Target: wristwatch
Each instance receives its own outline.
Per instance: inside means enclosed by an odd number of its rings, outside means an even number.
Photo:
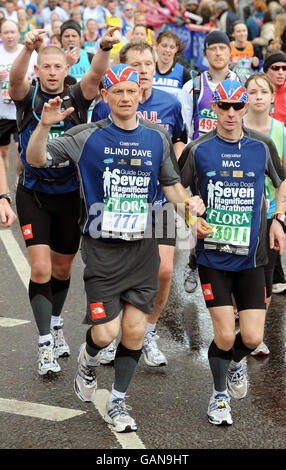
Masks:
[[[104,47],[101,45],[101,41],[99,45],[99,46],[101,50],[106,51],[110,51],[113,47],[114,46],[108,47]]]
[[[12,200],[11,197],[7,194],[0,194],[0,199],[6,199],[11,205]]]
[[[272,219],[274,219],[280,222],[285,232],[286,230],[286,216],[285,214],[277,213],[273,215]]]

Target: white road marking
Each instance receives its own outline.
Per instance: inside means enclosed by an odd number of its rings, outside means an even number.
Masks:
[[[81,411],[38,404],[14,400],[0,399],[0,412],[8,412],[26,416],[30,416],[55,421],[61,421],[85,413]],[[0,230],[0,237],[17,272],[27,290],[29,285],[30,277],[30,266],[14,236],[10,229]],[[107,425],[110,429],[123,449],[145,449],[145,446],[135,432],[127,433],[117,433],[113,431],[111,426]],[[103,418],[106,402],[110,392],[104,389],[97,390],[96,399],[94,403],[95,407]],[[2,324],[0,319],[0,326],[12,326],[12,319],[3,319]],[[14,322],[19,322],[22,320],[14,320]],[[10,320],[10,325],[8,324]]]
[[[112,430],[111,426],[107,424],[107,425],[113,433],[123,449],[144,449],[146,448],[143,443],[137,435],[136,432],[124,433],[118,433]],[[96,398],[94,402],[95,407],[102,417],[104,416],[106,403],[110,393],[107,389],[99,389],[96,393]]]
[[[27,323],[30,323],[30,321],[24,320],[14,319],[6,317],[0,317],[0,327],[12,327],[20,325]]]
[[[85,414],[85,411],[78,410],[40,404],[30,402],[20,401],[12,399],[6,399],[0,398],[0,411],[19,415],[26,416],[53,421],[63,421],[80,415]]]
[[[30,266],[15,238],[11,230],[9,229],[0,230],[0,237],[16,270],[22,281],[27,290],[28,289],[30,278]]]

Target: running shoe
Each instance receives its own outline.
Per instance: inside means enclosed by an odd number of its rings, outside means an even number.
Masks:
[[[116,339],[106,347],[101,350],[100,351],[98,354],[99,362],[104,365],[108,364],[114,361],[116,353],[116,348],[117,350],[116,343]]]
[[[248,384],[247,380],[246,371],[245,372],[243,361],[241,361],[239,366],[235,368],[230,367],[227,373],[227,384],[228,390],[231,396],[236,399],[241,399],[245,397],[247,393],[248,388]]]
[[[63,324],[61,324],[55,326],[51,328],[51,332],[54,340],[55,350],[55,357],[57,358],[70,356],[70,349],[64,337],[63,330]]]
[[[270,354],[270,350],[269,349],[263,341],[255,350],[250,353],[252,357],[253,356],[268,356]]]
[[[186,265],[184,271],[184,288],[187,293],[194,293],[198,285],[198,276],[197,265],[196,261],[192,261]]]
[[[209,418],[209,423],[217,425],[230,425],[233,423],[231,415],[230,398],[227,394],[219,393],[215,395],[213,394],[210,400],[207,414]]]
[[[280,293],[284,293],[282,292],[286,291],[286,283],[277,283],[272,285],[272,293],[276,294]]]
[[[143,344],[143,348],[142,350],[144,359],[146,364],[152,367],[166,366],[168,362],[165,356],[159,348],[157,344],[159,337],[154,330],[145,334]]]
[[[56,359],[55,354],[55,350],[54,345],[51,341],[47,341],[47,342],[38,345],[38,371],[40,375],[45,375],[49,373],[54,372],[55,373],[60,372],[61,368]]]
[[[100,364],[98,361],[98,365],[92,366],[88,365],[86,360],[85,349],[85,344],[86,343],[82,344],[79,352],[78,361],[78,370],[74,380],[74,388],[75,392],[79,399],[86,402],[90,402],[94,401],[96,393],[97,385],[96,370]]]
[[[135,420],[129,415],[124,399],[119,398],[112,401],[111,404],[108,400],[106,407],[106,414],[104,415],[104,419],[107,423],[112,425],[113,430],[117,432],[131,432],[137,430],[137,426]]]

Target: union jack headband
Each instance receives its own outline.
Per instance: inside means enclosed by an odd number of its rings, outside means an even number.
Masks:
[[[240,82],[233,80],[228,79],[219,83],[216,88],[213,94],[212,99],[215,103],[222,100],[227,100],[240,101],[246,103],[248,102],[248,96],[247,91]]]
[[[134,81],[139,87],[140,85],[140,81],[138,72],[133,68],[125,64],[116,64],[108,69],[106,72],[104,77],[105,87],[107,89],[113,85],[114,85],[120,82],[127,81]]]

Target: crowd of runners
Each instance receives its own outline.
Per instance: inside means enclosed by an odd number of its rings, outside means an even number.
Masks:
[[[75,394],[83,401],[92,402],[95,397],[100,364],[114,363],[114,379],[104,418],[118,432],[137,431],[136,421],[126,409],[125,396],[141,355],[149,367],[168,366],[168,359],[158,347],[157,323],[167,303],[174,269],[178,218],[183,219],[190,241],[190,249],[182,279],[182,288],[191,295],[200,288],[212,320],[214,337],[207,353],[214,386],[207,410],[209,422],[216,425],[232,424],[230,400],[246,397],[248,385],[245,367],[247,355],[271,354],[263,339],[266,314],[273,293],[286,291],[286,284],[281,260],[285,237],[286,188],[285,109],[286,58],[282,45],[282,34],[262,43],[263,18],[270,10],[267,2],[254,3],[254,12],[247,14],[252,2],[246,2],[242,11],[223,2],[172,2],[172,9],[164,2],[125,2],[89,0],[77,3],[51,0],[29,4],[7,0],[2,5],[0,60],[0,216],[3,229],[19,222],[28,253],[31,270],[28,295],[38,331],[38,353],[35,363],[41,376],[60,373],[60,357],[71,355],[64,333],[62,311],[69,289],[73,261],[81,246],[86,297],[85,322],[88,326],[78,357],[78,368],[74,381]],[[154,29],[155,16],[171,16],[177,25],[204,24],[209,26],[204,38],[203,67],[182,59],[183,45],[174,29],[167,25]],[[12,144],[17,154],[14,188],[8,188],[9,157]],[[274,27],[285,9],[281,1],[272,16]],[[11,194],[15,190],[15,207],[11,202]],[[251,18],[258,27],[256,36]]]

